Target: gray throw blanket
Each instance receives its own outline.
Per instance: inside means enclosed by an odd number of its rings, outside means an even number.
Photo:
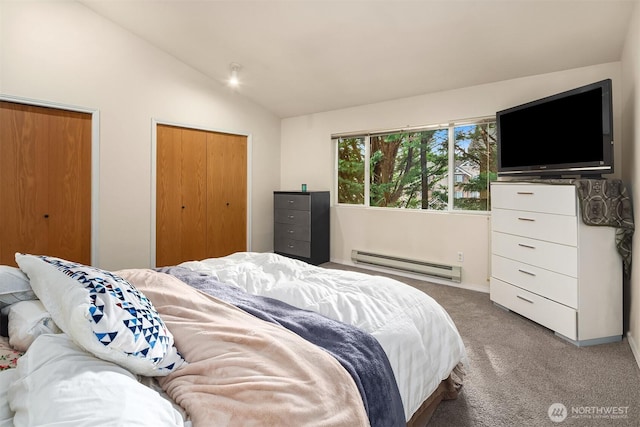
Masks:
[[[406,427],[404,411],[397,383],[387,357],[379,343],[373,336],[357,328],[334,320],[314,312],[297,308],[276,299],[253,295],[237,287],[221,283],[212,276],[195,272],[183,267],[163,267],[155,270],[174,276],[192,287],[233,305],[263,320],[278,324],[295,333],[310,342],[322,348],[338,360],[353,378],[359,390],[372,427]]]
[[[576,187],[581,207],[582,220],[587,225],[616,227],[616,246],[622,258],[625,276],[630,278],[631,268],[632,237],[634,233],[634,225],[632,204],[623,182],[618,179],[576,179],[574,183]]]

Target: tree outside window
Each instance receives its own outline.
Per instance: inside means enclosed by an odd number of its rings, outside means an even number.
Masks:
[[[446,209],[447,203],[447,183],[445,178],[448,171],[448,133],[446,129],[436,129],[417,132],[403,132],[371,137],[370,180],[370,206],[422,209],[434,209],[439,210]]]
[[[350,138],[338,139],[338,192],[338,203],[362,205],[365,199],[365,137],[354,137]]]

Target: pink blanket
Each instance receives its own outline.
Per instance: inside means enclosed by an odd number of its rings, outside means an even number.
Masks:
[[[215,426],[369,426],[368,420],[357,388],[351,377],[332,356],[282,327],[261,320],[215,298],[195,290],[174,277],[149,270],[126,270],[116,273],[129,281],[151,300],[174,337],[176,346],[189,364],[166,377],[159,378],[160,384],[170,397],[185,409],[196,427]]]

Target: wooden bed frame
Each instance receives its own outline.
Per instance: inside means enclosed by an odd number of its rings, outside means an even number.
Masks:
[[[425,427],[429,422],[438,405],[444,400],[451,400],[457,398],[461,390],[463,383],[464,372],[462,364],[458,364],[447,378],[441,382],[437,389],[427,399],[415,413],[407,423],[407,427]]]

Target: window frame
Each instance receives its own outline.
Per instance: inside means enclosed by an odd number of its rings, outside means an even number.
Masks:
[[[373,131],[350,132],[331,135],[331,140],[334,145],[334,187],[335,191],[334,200],[335,205],[341,207],[374,209],[407,210],[413,212],[419,212],[465,214],[476,214],[487,215],[491,210],[476,210],[454,209],[455,187],[455,129],[460,126],[496,123],[496,115],[461,120],[457,120],[446,123]],[[421,132],[435,129],[448,129],[448,164],[447,185],[448,201],[446,210],[426,209],[402,209],[394,207],[370,206],[370,177],[371,137],[380,136],[396,133],[407,132]],[[340,203],[338,194],[339,182],[339,140],[347,138],[364,138],[365,153],[364,168],[364,185],[363,204]]]

